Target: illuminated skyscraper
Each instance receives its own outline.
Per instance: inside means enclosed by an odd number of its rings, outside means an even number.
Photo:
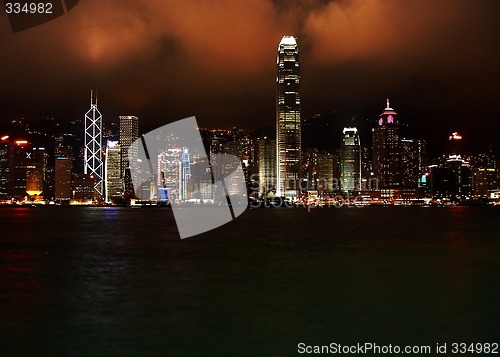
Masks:
[[[117,198],[121,197],[122,187],[122,182],[120,174],[121,160],[121,152],[119,143],[116,141],[108,141],[106,146],[105,165],[105,185],[106,183],[105,192],[106,192],[105,197],[106,202],[108,202],[113,198]]]
[[[277,181],[277,196],[297,197],[299,193],[299,184],[301,164],[301,118],[299,57],[298,46],[296,40],[293,36],[284,36],[278,46],[277,65],[277,74],[276,119],[277,131],[276,135],[277,151]]]
[[[158,157],[158,173],[157,177],[158,181],[158,186],[162,189],[166,190],[166,194],[169,200],[174,201],[179,201],[183,197],[182,190],[183,187],[182,182],[183,171],[182,166],[182,150],[179,148],[171,148],[162,152]],[[161,193],[159,193],[159,198],[163,198]]]
[[[191,162],[190,151],[188,147],[181,148],[170,148],[160,153],[158,157],[158,168],[157,185],[163,193],[161,192],[158,193],[158,198],[162,199],[165,194],[172,201],[177,201],[191,199],[190,195],[193,190],[193,186],[199,184],[199,181],[193,184],[191,181]]]
[[[343,129],[343,138],[341,152],[341,186],[343,191],[346,192],[358,190],[361,190],[361,147],[360,140],[357,128],[353,127],[347,127]]]
[[[333,154],[327,153],[318,153],[317,158],[316,172],[317,182],[317,188],[320,193],[328,192],[332,192],[334,188],[334,175],[337,158]]]
[[[448,157],[445,162],[430,166],[430,173],[431,189],[433,197],[438,198],[448,198],[456,201],[467,200],[472,190],[472,172],[469,161],[464,158],[462,150],[462,136],[455,132],[449,138],[448,144],[449,148]]]
[[[26,191],[29,196],[36,196],[40,195],[43,191],[44,184],[45,168],[46,159],[47,155],[44,148],[34,148],[30,154],[31,159],[27,167],[26,176]]]
[[[301,175],[303,180],[302,182],[301,189],[308,190],[318,190],[316,185],[317,181],[316,170],[319,150],[316,148],[308,148],[301,151],[301,159],[302,166]]]
[[[10,192],[9,188],[10,178],[10,168],[11,142],[9,139],[9,136],[5,135],[0,138],[0,199],[5,199],[9,198],[9,194]]]
[[[73,135],[67,133],[65,134],[58,135],[54,138],[55,144],[55,150],[54,154],[55,158],[54,170],[48,172],[51,177],[46,181],[51,182],[51,178],[53,179],[52,187],[49,186],[48,191],[53,193],[55,199],[62,203],[69,203],[69,201],[73,196],[73,159],[74,161],[73,152],[73,147],[68,143],[68,139]]]
[[[243,134],[241,129],[239,135],[235,139],[239,146],[239,151],[237,156],[242,160],[242,165],[245,177],[245,181],[249,183],[251,173],[256,169],[255,164],[254,140],[247,134]],[[233,132],[236,130],[233,128]]]
[[[102,116],[97,107],[97,93],[95,99],[91,90],[91,107],[85,115],[85,132],[84,165],[84,174],[92,175],[94,180],[94,188],[96,193],[101,196],[103,195],[104,191],[103,192],[104,167],[102,159]]]
[[[387,106],[379,117],[378,124],[372,131],[373,139],[373,171],[377,180],[380,188],[400,187],[401,182],[401,160],[399,132],[399,123],[397,119],[397,113],[390,107],[389,100],[387,100]]]
[[[421,179],[428,169],[427,144],[425,140],[421,139],[401,139],[400,143],[401,155],[401,186],[406,187],[421,187]]]
[[[489,197],[493,191],[497,191],[499,187],[497,174],[497,164],[495,156],[491,147],[489,153],[484,153],[474,156],[471,163],[473,168],[473,174],[474,194],[481,197]]]
[[[213,199],[213,190],[214,188],[212,182],[212,171],[209,166],[209,162],[208,158],[204,157],[202,158],[195,158],[190,165],[190,170],[191,174],[190,181],[190,185],[194,194],[194,198],[201,199]],[[161,196],[159,192],[159,199]]]
[[[191,164],[190,159],[189,148],[183,146],[182,151],[182,189],[181,193],[182,195],[182,199],[187,199],[189,190],[188,191],[188,186],[191,176]]]
[[[134,191],[129,170],[138,170],[138,165],[136,160],[128,161],[128,152],[131,145],[138,137],[138,117],[134,116],[119,116],[120,121],[119,142],[121,149],[121,162],[120,169],[123,185],[124,196],[129,198],[134,195]],[[133,152],[131,157],[138,157],[138,152]]]
[[[22,199],[26,197],[26,182],[28,167],[31,166],[32,159],[32,149],[27,140],[15,140],[13,144],[10,165],[10,195],[16,199]]]
[[[72,197],[72,163],[70,158],[66,157],[56,157],[55,164],[55,199],[61,201],[69,201]]]
[[[263,196],[267,195],[269,191],[276,188],[276,147],[275,140],[267,137],[262,138],[257,140],[257,157],[259,192],[258,190],[259,195]]]
[[[83,203],[89,203],[94,200],[95,196],[95,176],[87,174],[77,174],[74,176],[73,187],[73,194],[74,192],[73,198]]]
[[[226,160],[226,155],[231,155],[240,159],[242,163],[242,167],[246,167],[243,161],[243,146],[238,137],[238,141],[230,141],[223,144],[222,151],[223,155],[219,155],[216,160],[212,160],[213,164],[212,168],[214,173],[214,180],[217,181],[222,180],[226,176],[225,189],[229,195],[244,195],[246,191],[239,191],[242,187],[239,182],[245,182],[245,175],[243,170],[243,176],[241,176],[237,173],[230,174],[234,171],[233,159]]]

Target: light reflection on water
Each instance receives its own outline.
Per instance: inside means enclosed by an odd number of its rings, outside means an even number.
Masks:
[[[419,344],[464,340],[474,342],[495,339],[500,316],[500,290],[497,277],[500,272],[500,229],[496,223],[499,212],[495,207],[322,209],[257,209],[248,211],[232,223],[200,236],[180,241],[169,209],[73,208],[36,208],[0,209],[0,330],[4,352],[16,355],[65,354],[99,355],[122,354],[182,356],[213,355],[259,355],[295,355],[297,342],[303,341],[313,344],[369,342]]]

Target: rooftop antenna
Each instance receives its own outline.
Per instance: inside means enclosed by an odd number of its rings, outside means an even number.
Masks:
[[[90,90],[90,93],[91,105],[97,105],[98,96],[98,92],[99,91],[95,90],[95,98],[94,95],[94,91],[92,90]]]

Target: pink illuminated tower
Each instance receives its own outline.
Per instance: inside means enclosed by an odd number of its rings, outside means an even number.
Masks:
[[[397,114],[390,105],[388,98],[386,107],[379,117],[377,125],[372,131],[373,145],[373,173],[378,182],[380,188],[392,188],[401,186],[401,158],[399,134],[399,123],[397,118]]]

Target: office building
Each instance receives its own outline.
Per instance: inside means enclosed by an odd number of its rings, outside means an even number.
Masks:
[[[10,198],[10,164],[11,146],[11,142],[9,136],[5,135],[0,138],[0,199],[3,200]]]
[[[106,202],[110,202],[112,199],[116,199],[121,197],[123,188],[121,176],[121,152],[120,145],[118,141],[113,141],[109,140],[106,145],[105,164],[105,198]]]
[[[69,201],[72,197],[72,160],[67,157],[56,157],[55,164],[55,199],[58,201]]]
[[[214,192],[214,188],[212,183],[213,179],[212,174],[210,167],[208,158],[205,157],[201,158],[199,157],[194,159],[190,166],[191,175],[189,188],[191,187],[190,191],[192,192],[192,198],[204,201],[213,199]]]
[[[27,194],[26,189],[26,181],[28,168],[31,164],[33,159],[32,154],[32,148],[27,140],[14,140],[12,148],[12,154],[10,158],[10,193],[9,195],[17,200],[21,200],[25,198]]]
[[[276,189],[276,142],[273,138],[264,137],[261,139],[257,139],[257,149],[256,147],[257,155],[258,179],[258,195],[266,197],[269,192]]]
[[[73,196],[74,202],[82,203],[86,203],[88,204],[92,202],[99,196],[95,189],[95,176],[88,174],[75,174],[73,181]]]
[[[401,153],[400,148],[399,125],[396,112],[390,106],[389,100],[387,100],[387,106],[379,117],[376,127],[372,131],[373,146],[372,153],[373,167],[373,172],[380,188],[393,188],[401,186]]]
[[[173,202],[177,202],[181,200],[183,195],[182,191],[183,187],[182,180],[182,148],[171,148],[161,152],[158,156],[158,171],[157,175],[159,191],[158,196],[159,199],[167,199]],[[165,198],[160,192],[163,190]]]
[[[300,193],[299,185],[299,181],[301,177],[301,118],[300,85],[299,56],[298,46],[296,40],[293,36],[284,36],[278,46],[277,63],[277,76],[276,81],[277,86],[276,107],[276,126],[277,166],[276,173],[277,195],[292,198],[297,198]]]
[[[462,136],[458,133],[454,133],[449,137],[448,146],[448,152],[447,159],[440,163],[430,166],[430,171],[431,193],[434,198],[445,198],[454,201],[463,201],[469,199],[472,192],[472,170],[469,161],[464,157],[463,152]]]
[[[334,174],[335,171],[337,158],[333,154],[327,153],[318,153],[317,158],[316,171],[317,189],[320,194],[327,192],[331,192],[337,188],[336,185]]]
[[[131,177],[130,170],[134,170],[138,174],[139,165],[137,161],[138,157],[138,152],[134,151],[129,153],[129,149],[131,145],[138,137],[138,116],[120,116],[119,119],[120,123],[119,128],[119,143],[121,150],[121,158],[120,171],[123,184],[123,193],[126,198],[132,198],[134,195],[134,189]],[[132,146],[133,150],[137,150],[137,146]],[[132,158],[129,162],[129,155]]]
[[[188,199],[189,190],[190,186],[191,172],[191,166],[189,148],[187,147],[183,147],[182,150],[182,175],[181,194],[181,198],[184,200]]]
[[[421,139],[406,139],[402,138],[400,142],[401,158],[401,186],[409,188],[421,187],[422,183],[422,177],[426,174],[428,167],[427,144],[425,140]]]
[[[85,115],[85,123],[84,172],[85,175],[92,175],[94,178],[94,188],[97,194],[102,197],[104,193],[104,167],[102,157],[102,116],[97,107],[97,91],[94,99],[93,91],[91,91],[91,107]]]
[[[342,191],[346,192],[357,191],[361,190],[361,147],[359,134],[357,128],[353,127],[347,127],[343,129],[343,135],[340,164],[341,168],[341,185]]]
[[[47,155],[45,148],[40,147],[36,147],[32,149],[29,162],[26,168],[26,193],[30,196],[39,196],[43,192],[44,184],[45,171]]]
[[[476,197],[490,197],[492,192],[496,192],[500,188],[497,173],[497,162],[492,150],[487,153],[482,153],[474,156],[471,161],[471,165],[473,170],[473,192]]]

